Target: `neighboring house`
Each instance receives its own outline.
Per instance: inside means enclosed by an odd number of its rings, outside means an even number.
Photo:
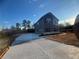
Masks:
[[[77,15],[74,25],[73,30],[74,28],[74,33],[75,33],[78,39],[79,39],[79,15]]]
[[[48,13],[42,17],[34,24],[35,30],[36,33],[40,33],[51,32],[55,32],[59,31],[58,25],[58,21],[60,21],[50,12]]]

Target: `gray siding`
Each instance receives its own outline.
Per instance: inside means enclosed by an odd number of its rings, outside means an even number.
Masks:
[[[58,20],[55,16],[50,13],[49,13],[45,15],[40,19],[39,19],[37,23],[34,24],[35,30],[36,34],[37,33],[49,32],[58,31]]]

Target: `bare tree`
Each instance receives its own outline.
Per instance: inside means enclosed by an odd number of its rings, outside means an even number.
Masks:
[[[65,24],[59,24],[59,29],[61,32],[64,31],[65,26],[63,25]]]
[[[16,23],[16,29],[19,30],[20,28],[20,23]]]
[[[66,21],[65,26],[71,26],[71,24],[67,22]]]
[[[22,25],[26,31],[27,26],[27,22],[24,18]]]
[[[15,26],[12,25],[11,28],[11,30],[15,30]]]
[[[28,19],[27,24],[28,29],[30,29],[31,21],[29,20]]]

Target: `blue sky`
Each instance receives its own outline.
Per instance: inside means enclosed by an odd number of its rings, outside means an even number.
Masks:
[[[66,20],[71,23],[75,18],[77,15],[78,13],[79,15],[79,0],[0,0],[0,27],[4,26],[5,27],[10,27],[11,25],[15,25],[16,22],[22,23],[23,18],[24,19],[29,20],[31,20],[32,23],[34,23],[38,20],[39,20],[40,17],[49,12],[52,12],[60,21],[61,22],[65,21]]]

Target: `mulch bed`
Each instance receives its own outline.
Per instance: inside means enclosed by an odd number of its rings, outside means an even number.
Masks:
[[[47,37],[48,39],[56,41],[62,43],[70,45],[73,45],[79,47],[79,38],[78,40],[74,33],[66,32],[68,33],[63,33],[55,35],[51,35]]]

